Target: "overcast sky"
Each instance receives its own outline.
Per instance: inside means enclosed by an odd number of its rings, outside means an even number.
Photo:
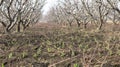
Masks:
[[[51,9],[50,8],[56,5],[57,0],[47,0],[46,3],[46,4],[43,9],[44,12],[43,13],[44,15],[48,13],[47,12]]]
[[[52,7],[56,5],[58,0],[47,0],[46,3],[46,4],[43,9],[43,15],[46,15],[51,8]],[[118,7],[120,8],[120,3],[118,3]]]

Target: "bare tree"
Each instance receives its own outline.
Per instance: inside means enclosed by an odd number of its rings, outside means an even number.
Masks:
[[[72,22],[70,20],[72,20],[72,18],[70,19],[70,15],[68,16],[60,5],[59,4],[55,7],[51,8],[51,10],[50,10],[48,15],[46,16],[50,16],[49,17],[48,21],[49,20],[52,22],[54,22],[58,24],[65,25],[66,25],[67,22],[70,23],[70,27]]]
[[[120,0],[107,0],[108,3],[112,9],[116,11],[120,14],[120,10],[119,9],[118,4],[120,1]]]
[[[69,24],[71,26],[72,23],[75,19],[78,26],[79,28],[81,23],[80,20],[79,14],[80,16],[80,14],[77,8],[78,8],[78,6],[79,2],[75,3],[77,2],[74,0],[66,0],[59,2],[62,4],[58,6],[60,6],[60,10],[61,9],[63,10],[60,12],[64,13],[64,16],[66,20]]]
[[[46,22],[55,23],[59,24],[60,23],[60,19],[58,13],[57,9],[56,11],[55,8],[51,8],[47,14],[48,15],[43,16],[46,17],[44,19],[48,21]]]
[[[106,3],[102,3],[104,6],[105,7],[108,9],[109,9],[108,17],[106,17],[116,25],[117,23],[118,21],[119,23],[119,17],[120,19],[119,13],[120,15],[120,10],[118,6],[118,3],[120,3],[120,0],[105,0]]]
[[[100,30],[105,22],[106,22],[106,17],[108,13],[109,9],[108,9],[105,7],[103,6],[105,5],[101,4],[105,1],[101,0],[100,1],[96,1],[98,5],[99,20],[100,24],[98,28]],[[102,2],[102,3],[98,3],[101,2]]]
[[[93,23],[97,26],[97,30],[98,28],[99,30],[103,28],[103,27],[107,21],[112,20],[112,23],[113,21],[115,25],[119,20],[119,14],[118,16],[120,9],[118,8],[118,4],[119,0],[60,0],[58,5],[57,6],[54,11],[55,12],[54,15],[56,20],[57,18],[57,22],[62,23],[66,23],[66,22],[71,26],[73,22],[77,21],[76,22],[77,26],[80,27],[86,28],[87,26],[87,24],[92,23]]]
[[[45,3],[44,4],[45,0],[34,0],[36,1],[28,0],[5,0],[3,4],[2,4],[0,8],[1,8],[0,11],[0,15],[1,13],[0,17],[0,21],[5,28],[6,30],[6,32],[10,32],[11,28],[12,30],[17,24],[17,30],[16,28],[17,32],[20,32],[21,28],[21,24],[25,30],[29,25],[30,23],[34,23],[38,21],[40,19],[41,11],[41,10]]]
[[[72,24],[73,20],[74,22],[74,17],[70,14],[66,12],[70,9],[64,8],[59,5],[59,10],[63,18],[64,22],[68,23],[71,28]]]

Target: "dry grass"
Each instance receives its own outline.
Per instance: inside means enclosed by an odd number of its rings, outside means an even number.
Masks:
[[[30,67],[34,66],[39,67],[46,67],[48,64],[49,66],[50,67],[54,66],[59,67],[76,67],[80,66],[87,67],[109,67],[115,65],[119,67],[120,65],[120,26],[115,26],[111,24],[105,26],[103,30],[100,31],[91,29],[94,26],[89,25],[89,30],[85,30],[74,27],[73,28],[67,27],[65,27],[58,25],[50,23],[39,23],[41,24],[37,24],[29,28],[24,32],[22,33],[14,33],[10,35],[2,34],[2,30],[1,28],[0,41],[0,66],[11,67]]]

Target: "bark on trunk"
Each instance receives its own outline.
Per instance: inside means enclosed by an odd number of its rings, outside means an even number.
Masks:
[[[99,8],[99,12],[100,18],[100,24],[98,28],[100,30],[101,30],[104,22],[103,20],[102,9],[101,11],[102,6],[100,4]]]
[[[98,29],[101,30],[103,25],[103,23],[101,22]]]
[[[69,26],[72,27],[72,22],[69,22]]]
[[[80,24],[78,20],[77,23],[78,27],[80,27]]]
[[[7,25],[3,22],[1,22],[2,26],[6,27]]]
[[[21,32],[21,28],[20,23],[19,21],[17,27],[17,32]]]
[[[88,28],[87,27],[87,24],[84,24],[84,29]]]
[[[6,32],[9,33],[10,33],[11,28],[10,28],[12,24],[12,22],[9,22],[11,23],[7,26],[6,27]]]

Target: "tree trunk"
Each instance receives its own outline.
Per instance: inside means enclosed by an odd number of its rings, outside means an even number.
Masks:
[[[20,27],[20,22],[18,22],[17,28],[17,32],[21,32],[21,27],[20,29],[21,25]]]
[[[69,26],[72,27],[72,22],[69,22]]]
[[[4,22],[0,22],[2,25],[2,26],[6,27],[7,26]]]
[[[80,26],[80,24],[78,20],[77,19],[77,24],[79,28]]]
[[[28,26],[29,28],[29,25],[30,23],[26,24],[22,24],[23,28],[23,32]]]
[[[5,32],[8,33],[10,33],[9,27],[7,27]]]
[[[10,27],[12,24],[12,22],[9,22],[11,23],[7,26],[6,27],[6,32],[9,33],[10,33],[10,29],[11,31]]]
[[[25,31],[27,27],[28,26],[23,26],[23,31]]]
[[[85,24],[84,25],[84,29],[88,28],[87,27],[87,23]]]
[[[27,30],[26,29],[27,27],[28,29],[29,25],[24,25],[23,27],[23,31]]]
[[[102,17],[100,17],[100,24],[98,28],[100,30],[101,30],[104,22],[103,21]]]
[[[100,20],[100,24],[98,28],[100,31],[102,28],[103,24],[103,20],[102,9],[101,11],[102,6],[100,4],[99,8],[99,12]]]
[[[100,31],[102,28],[103,24],[101,22],[98,28]]]

